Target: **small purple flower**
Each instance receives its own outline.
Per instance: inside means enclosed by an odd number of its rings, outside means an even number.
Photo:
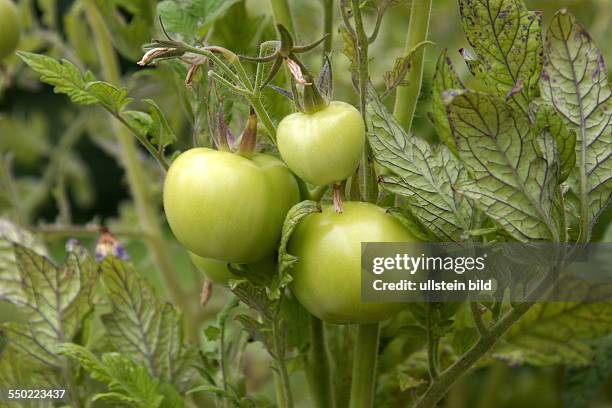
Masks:
[[[115,256],[126,261],[130,259],[127,252],[123,246],[110,232],[105,226],[100,229],[101,234],[96,244],[95,253],[95,257],[96,261],[100,262],[108,256]]]

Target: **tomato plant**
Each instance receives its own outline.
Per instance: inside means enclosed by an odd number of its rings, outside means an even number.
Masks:
[[[601,0],[538,2],[516,0],[432,0],[323,0],[316,2],[277,0],[70,0],[60,1],[0,0],[0,389],[65,391],[62,398],[16,402],[38,406],[84,408],[89,406],[264,408],[432,408],[438,406],[506,407],[537,400],[542,407],[609,405],[612,298],[608,277],[612,212],[612,92],[605,60],[610,58],[609,6]],[[426,291],[429,296],[370,297],[368,278],[384,279],[429,283],[446,270],[446,257],[429,258],[428,248],[464,249],[463,269],[450,271],[459,283],[494,275],[495,287],[484,290]],[[410,272],[375,254],[383,269],[375,271],[360,244],[372,241],[374,248],[422,247],[421,257]],[[601,270],[589,270],[573,281],[573,260],[584,254],[587,261],[604,259]],[[483,272],[465,268],[474,257],[485,259]],[[526,248],[538,258],[522,257],[516,248]],[[553,249],[553,261],[547,263],[544,247]]]

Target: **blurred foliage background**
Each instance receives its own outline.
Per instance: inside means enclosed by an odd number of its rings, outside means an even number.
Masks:
[[[76,236],[92,248],[97,238],[97,226],[103,224],[109,227],[122,241],[140,273],[153,282],[162,294],[165,290],[163,281],[157,274],[144,244],[123,169],[119,163],[120,150],[113,136],[108,116],[100,110],[74,107],[65,96],[54,94],[51,87],[41,84],[35,74],[14,56],[5,60],[0,83],[0,213],[34,228],[45,237],[56,259],[62,259],[65,238]],[[120,62],[124,83],[135,98],[154,98],[165,113],[179,140],[171,149],[184,150],[192,146],[194,123],[184,111],[185,86],[172,71],[182,68],[170,65],[159,69],[141,68],[135,63],[142,56],[142,47],[152,36],[161,37],[159,25],[151,10],[155,10],[155,0],[90,0],[96,2],[106,18],[117,18],[111,26],[114,44],[121,57]],[[474,372],[453,389],[445,404],[448,408],[475,407],[557,407],[562,405],[561,396],[564,386],[564,368],[512,367],[499,363]],[[95,73],[100,70],[100,64],[80,2],[68,0],[20,0],[19,5],[24,27],[19,49],[66,58]],[[435,142],[436,136],[428,120],[429,86],[439,50],[446,49],[470,87],[478,88],[478,84],[470,82],[467,70],[457,50],[467,45],[460,24],[456,0],[434,0],[429,37],[439,47],[427,49],[423,90],[413,130],[419,136]],[[207,38],[209,43],[222,45],[239,53],[254,54],[259,42],[276,37],[268,0],[235,1],[215,23]],[[528,8],[544,12],[544,28],[557,9],[567,7],[589,31],[609,63],[612,59],[612,0],[526,0]],[[409,3],[400,1],[385,17],[379,38],[371,49],[371,76],[375,85],[382,85],[384,72],[391,69],[394,59],[402,55],[409,14]],[[312,42],[321,36],[323,20],[320,0],[290,0],[299,42]],[[165,226],[166,243],[181,287],[195,299],[199,298],[203,280]],[[337,31],[342,22],[337,10],[334,21],[333,54],[334,92],[337,99],[356,102],[348,73],[348,60],[341,54],[342,40]],[[146,169],[149,198],[161,211],[161,185],[163,175],[142,149],[138,151]],[[253,388],[264,382],[266,359],[254,352],[249,367]],[[292,108],[290,104],[269,90],[268,107],[277,121]],[[215,288],[205,314],[211,319],[228,298],[224,288]],[[237,133],[241,128],[247,106],[236,101],[231,110],[231,127]],[[594,407],[612,407],[612,380],[590,404]],[[19,318],[9,306],[0,303],[0,322]],[[304,62],[316,71],[321,64],[321,54],[313,51]],[[368,15],[368,26],[372,26],[374,15]]]

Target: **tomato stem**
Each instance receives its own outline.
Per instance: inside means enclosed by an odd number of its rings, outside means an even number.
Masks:
[[[333,203],[335,211],[337,214],[343,213],[343,209],[341,193],[341,184],[336,182],[333,186]]]
[[[397,91],[393,114],[405,131],[409,133],[411,129],[418,99],[421,91],[423,71],[423,65],[425,50],[422,48],[415,52],[411,67],[405,79],[408,85],[404,87],[399,87]],[[408,31],[405,44],[405,56],[418,44],[427,40],[430,16],[431,12],[432,0],[416,0],[412,2]]]
[[[310,344],[306,369],[309,385],[311,390],[311,394],[317,408],[333,408],[335,404],[331,376],[330,358],[325,336],[325,328],[322,321],[311,315],[310,324]]]
[[[378,322],[373,324],[363,324],[358,326],[357,336],[353,361],[353,367],[349,408],[371,408],[373,407],[378,351],[380,327]]]
[[[253,155],[256,144],[257,128],[257,116],[252,106],[250,111],[245,128],[242,133],[239,146],[238,153],[241,156],[249,158]]]

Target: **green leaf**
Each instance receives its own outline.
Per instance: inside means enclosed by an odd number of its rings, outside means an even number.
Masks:
[[[542,20],[541,13],[527,10],[522,0],[459,0],[463,28],[468,41],[477,55],[478,63],[471,66],[476,70],[475,75],[487,85],[496,90],[501,95],[511,94],[512,99],[525,113],[529,102],[537,92],[537,83],[542,67]]]
[[[32,250],[40,255],[46,255],[46,251],[42,244],[32,235],[27,231],[5,219],[0,219],[0,300],[6,300],[18,304],[26,303],[21,288],[21,280],[16,258],[13,248],[13,244],[19,244]]]
[[[235,320],[239,321],[245,330],[252,338],[252,339],[261,343],[272,357],[276,358],[274,346],[273,334],[268,325],[262,323],[250,316],[243,314],[235,316]]]
[[[9,346],[0,355],[0,386],[3,390],[10,389],[30,389],[43,388],[48,389],[61,388],[62,381],[59,377],[56,372],[25,354],[16,349]],[[19,402],[19,408],[49,408],[53,407],[53,401],[47,400],[24,400]],[[11,408],[17,404],[10,404],[4,405],[0,401],[0,407]]]
[[[97,277],[97,266],[82,247],[76,245],[71,248],[65,262],[61,267],[57,267],[44,257],[31,250],[15,244],[15,256],[20,274],[22,291],[25,303],[21,305],[26,318],[27,323],[8,323],[3,326],[10,344],[45,364],[59,368],[63,365],[55,352],[61,343],[72,340],[78,333],[84,319],[92,309],[91,296]]]
[[[446,144],[453,153],[457,154],[456,146],[448,120],[446,109],[446,105],[443,99],[444,92],[451,89],[461,89],[465,88],[458,76],[450,59],[446,52],[441,53],[438,59],[433,80],[432,89],[431,118],[437,133],[441,141]]]
[[[152,120],[150,131],[150,135],[152,143],[162,149],[171,144],[178,139],[170,127],[163,113],[155,101],[150,99],[145,99],[142,101],[149,105],[149,113]]]
[[[58,350],[61,355],[68,357],[76,362],[88,372],[94,379],[107,385],[109,392],[98,393],[92,397],[92,401],[103,401],[122,406],[142,408],[156,407],[165,408],[176,408],[184,406],[183,401],[175,390],[165,385],[156,378],[151,377],[146,366],[135,362],[127,356],[117,353],[105,353],[100,360],[90,351],[83,347],[75,344],[65,343]]]
[[[193,356],[192,350],[184,344],[179,316],[170,304],[161,302],[154,294],[150,285],[137,275],[130,264],[113,257],[107,257],[101,264],[102,275],[111,307],[111,313],[101,316],[110,341],[120,352],[131,356],[135,359],[144,363],[152,375],[172,384],[181,384],[190,380],[191,375],[190,360]]]
[[[557,183],[554,172],[549,169],[557,164],[548,162],[543,158],[535,141],[534,133],[527,116],[505,102],[501,97],[475,92],[462,90],[450,92],[448,109],[449,119],[457,144],[459,154],[473,178],[462,182],[456,186],[458,191],[473,201],[477,207],[498,223],[511,235],[519,241],[538,240],[550,240],[559,236],[553,214],[555,191]]]
[[[108,83],[100,81],[96,81],[88,84],[87,89],[91,94],[95,96],[101,105],[113,113],[117,114],[123,110],[133,99],[128,97],[128,92],[126,88],[120,88]]]
[[[40,75],[40,80],[54,86],[54,92],[68,95],[74,103],[85,105],[92,105],[98,103],[98,99],[87,88],[88,83],[94,80],[93,76],[88,70],[83,76],[75,65],[66,59],[60,62],[49,56],[20,51],[16,53],[28,66]]]
[[[459,161],[444,144],[433,148],[425,141],[417,137],[407,135],[378,99],[373,96],[368,103],[367,111],[368,137],[376,162],[392,173],[379,176],[381,186],[391,192],[406,197],[410,212],[441,241],[460,241],[462,231],[470,229],[473,211],[468,201],[454,192],[453,185],[467,178],[467,174]]]
[[[416,388],[427,382],[422,379],[415,378],[403,372],[400,372],[397,374],[398,378],[399,387],[402,392],[411,389]]]
[[[577,167],[570,177],[570,185],[578,197],[581,229],[581,236],[584,241],[589,240],[591,230],[601,212],[605,209],[610,202],[612,191],[612,132],[611,116],[612,101],[607,69],[601,53],[583,27],[566,10],[562,10],[554,16],[546,35],[545,60],[540,83],[542,97],[556,108],[577,134],[576,152],[577,156]]]
[[[612,335],[607,335],[589,343],[593,351],[594,358],[590,366],[578,368],[569,368],[564,373],[562,393],[563,395],[563,406],[567,408],[581,408],[587,406],[597,392],[601,389],[612,374]]]
[[[147,137],[153,125],[153,120],[150,115],[144,112],[132,110],[123,111],[121,115],[127,122],[130,128],[140,136],[143,137]]]
[[[393,69],[383,74],[383,78],[386,86],[386,89],[381,96],[381,100],[383,100],[394,91],[397,87],[410,85],[405,79],[411,67],[413,58],[418,51],[428,45],[436,45],[430,41],[422,41],[414,46],[405,56],[397,58],[394,63]]]
[[[159,3],[157,7],[158,12],[166,29],[171,32],[190,36],[199,37],[203,36],[212,26],[217,19],[221,16],[233,5],[241,0],[197,0],[191,1],[171,0],[167,0]]]
[[[576,133],[568,129],[563,119],[550,104],[534,104],[535,128],[536,135],[539,135],[538,140],[544,141],[545,137],[544,132],[552,137],[554,141],[555,158],[551,158],[559,163],[559,172],[557,182],[561,183],[566,180],[574,168],[576,163]]]
[[[290,270],[299,259],[287,252],[287,246],[293,232],[301,220],[310,214],[321,211],[319,204],[313,201],[302,201],[291,208],[286,215],[282,230],[281,240],[279,246],[279,254],[278,273],[271,284],[270,299],[278,299],[281,293],[281,289],[285,287],[291,282],[292,278],[290,274]]]
[[[592,352],[585,340],[596,338],[610,333],[612,329],[612,303],[574,303],[547,302],[537,304],[516,324],[512,327],[502,343],[494,349],[494,357],[518,363],[525,362],[535,365],[551,365],[558,364],[587,365],[592,361]],[[609,289],[607,295],[610,296]]]

